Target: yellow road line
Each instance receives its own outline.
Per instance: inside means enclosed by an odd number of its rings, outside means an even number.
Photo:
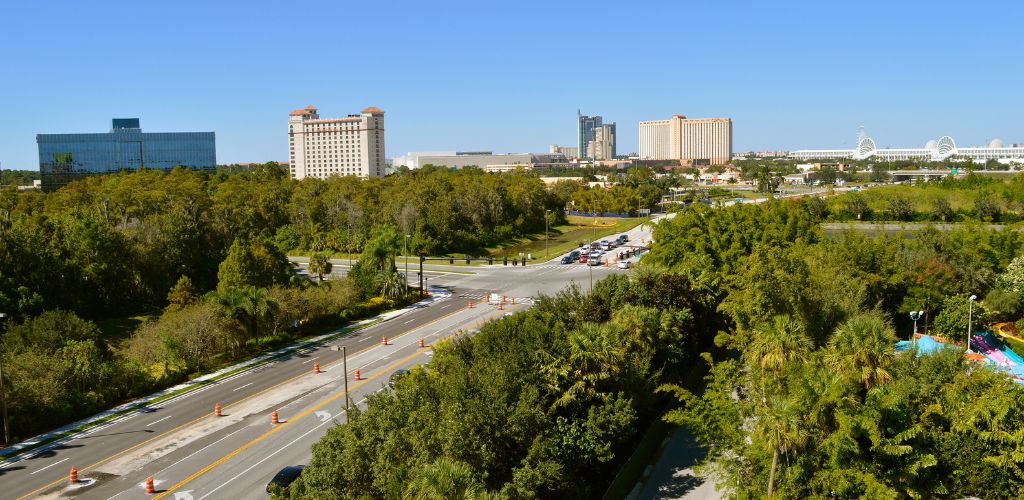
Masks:
[[[147,444],[171,434],[200,421],[211,417],[211,413],[199,417],[158,435],[116,453],[78,470],[80,472],[85,472]],[[275,385],[231,403],[221,406],[225,409],[240,404],[281,386],[292,382],[300,378],[314,374],[310,371],[291,378]],[[452,312],[405,331],[394,337],[395,339],[403,337],[415,330],[432,324],[464,310],[460,308]],[[66,478],[62,477],[21,496],[17,500],[23,500],[41,491],[64,482]],[[379,346],[376,343],[371,345],[353,354],[353,357],[364,353]]]
[[[245,450],[273,434],[282,428],[312,413],[326,405],[331,403],[355,389],[376,378],[388,372],[393,368],[417,356],[421,355],[423,351],[419,350],[383,368],[375,374],[368,377],[354,386],[347,392],[343,390],[320,403],[298,414],[294,417],[282,423],[217,460],[211,463],[155,496],[152,500],[158,500],[162,498],[215,468]],[[504,313],[487,317],[475,323],[467,328],[473,328],[489,320],[499,316]],[[457,332],[446,336],[445,340],[454,336]]]

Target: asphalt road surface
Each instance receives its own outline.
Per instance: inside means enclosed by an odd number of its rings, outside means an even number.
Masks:
[[[610,274],[626,272],[613,267],[559,264],[557,255],[552,261],[524,266],[429,266],[426,283],[438,299],[393,318],[319,346],[314,346],[215,382],[0,463],[0,490],[5,498],[29,498],[33,497],[221,499],[266,498],[265,487],[270,478],[284,466],[309,463],[312,445],[325,434],[329,427],[345,420],[346,378],[350,404],[360,405],[369,394],[385,389],[393,371],[430,361],[431,344],[453,335],[471,333],[485,322],[530,306],[540,294],[554,294],[572,282],[587,292],[592,283]],[[515,306],[508,303],[501,310],[483,300],[492,292],[516,300]],[[650,226],[629,231],[631,243],[650,242]],[[67,473],[73,465],[79,470],[79,484],[70,486]],[[153,475],[157,494],[146,495],[145,479]],[[348,373],[342,367],[342,352],[331,347],[346,347]],[[222,404],[222,417],[213,416],[214,404]],[[277,410],[280,424],[271,424],[271,413]],[[354,370],[360,369],[361,380],[354,380]],[[320,365],[321,373],[313,373],[313,363]],[[410,265],[411,279],[417,277]],[[471,299],[476,307],[466,307]],[[427,347],[419,348],[421,338]]]

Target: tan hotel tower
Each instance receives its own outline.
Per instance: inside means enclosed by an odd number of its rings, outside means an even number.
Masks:
[[[384,128],[384,112],[376,107],[367,107],[359,114],[336,119],[321,119],[317,113],[317,108],[310,106],[291,112],[288,125],[289,155],[290,174],[292,179],[302,179],[308,177],[327,178],[333,175],[355,175],[360,177],[383,176],[385,163]]]
[[[639,159],[662,160],[679,160],[684,165],[724,165],[732,159],[732,123],[730,118],[703,118],[691,119],[681,115],[677,115],[668,120],[643,121],[639,122]]]

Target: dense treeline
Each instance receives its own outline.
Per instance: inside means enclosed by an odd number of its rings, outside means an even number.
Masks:
[[[293,498],[482,498],[487,495],[517,498],[596,498],[604,492],[632,445],[663,406],[665,398],[654,391],[662,383],[679,380],[695,362],[694,354],[707,347],[719,325],[715,322],[714,296],[707,294],[707,284],[679,273],[639,272],[632,279],[617,275],[597,283],[593,294],[583,295],[573,287],[505,320],[486,324],[477,335],[438,344],[432,362],[396,384],[394,391],[371,396],[365,411],[352,413],[349,424],[335,427],[314,448],[314,458],[290,493]]]
[[[572,290],[546,300],[530,311],[487,325],[478,335],[439,346],[434,361],[397,384],[395,390],[372,398],[366,410],[330,432],[314,449],[314,458],[292,497],[335,498],[445,497],[452,493],[511,498],[599,496],[647,421],[658,414],[661,397],[672,394],[683,403],[666,418],[687,426],[711,450],[702,471],[734,496],[917,498],[979,496],[1018,497],[1024,493],[1024,394],[1006,374],[965,361],[958,347],[927,356],[895,352],[896,340],[910,337],[909,311],[926,310],[921,330],[955,339],[967,332],[968,294],[982,297],[971,312],[977,330],[986,322],[1019,320],[1024,289],[1024,238],[1018,232],[973,229],[871,238],[855,232],[826,239],[812,198],[717,209],[697,204],[656,227],[654,247],[638,271],[599,282],[590,296]],[[710,367],[706,391],[683,389],[686,371],[697,365],[699,352]]]
[[[851,232],[838,239],[824,238],[818,226],[817,200],[807,199],[717,210],[697,206],[658,226],[648,261],[683,274],[709,276],[722,299],[717,308],[727,326],[715,339],[721,350],[705,357],[713,366],[703,393],[667,386],[684,404],[668,418],[687,427],[711,450],[702,471],[733,496],[919,498],[972,496],[1014,498],[1024,495],[1024,394],[1007,375],[963,360],[961,347],[934,355],[896,354],[894,342],[911,334],[909,311],[926,310],[927,332],[963,340],[968,328],[968,295],[983,297],[973,310],[976,331],[984,321],[1020,319],[1024,239],[1019,232],[966,229],[946,233],[928,230],[908,236],[870,238]]]
[[[1024,216],[1024,175],[1019,174],[1006,179],[987,177],[972,173],[961,179],[948,177],[940,181],[921,183],[912,186],[904,185],[875,187],[861,192],[849,193],[830,199],[828,203],[820,203],[818,208],[823,216],[831,220],[950,222],[973,221],[1008,223],[1020,221]]]
[[[187,276],[199,291],[215,287],[218,266],[236,241],[263,241],[282,251],[361,252],[375,229],[388,224],[408,235],[411,253],[480,252],[482,248],[518,236],[543,231],[546,209],[552,225],[559,222],[572,190],[548,190],[537,177],[524,174],[491,175],[472,169],[455,172],[428,169],[380,179],[341,178],[289,180],[283,167],[271,163],[237,174],[208,174],[179,168],[171,172],[145,171],[87,178],[49,194],[4,189],[0,194],[0,253],[6,264],[0,271],[0,310],[19,318],[59,307],[93,319],[164,306],[166,294],[181,276]]]

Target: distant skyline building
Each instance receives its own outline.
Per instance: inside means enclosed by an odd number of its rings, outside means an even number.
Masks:
[[[578,152],[583,157],[602,160],[613,159],[616,153],[615,134],[616,123],[604,124],[601,116],[592,116],[582,115],[578,109],[577,117],[578,125]]]
[[[410,169],[417,169],[427,165],[449,168],[456,168],[477,167],[487,171],[504,171],[513,170],[517,167],[523,167],[529,169],[540,167],[561,166],[568,166],[569,160],[563,154],[525,153],[495,153],[488,151],[433,151],[431,152],[410,152],[394,159],[395,166],[405,166]]]
[[[610,160],[615,158],[616,154],[616,126],[614,122],[611,124],[602,124],[594,130],[594,139],[588,143],[587,150],[587,157],[597,160]]]
[[[374,107],[367,107],[357,114],[335,119],[321,119],[314,105],[290,112],[288,127],[289,167],[291,178],[300,179],[311,177],[325,179],[333,175],[355,175],[363,178],[384,176],[385,170],[384,111]]]
[[[953,138],[947,135],[937,140],[929,140],[923,148],[877,148],[874,140],[865,134],[862,126],[857,134],[857,149],[801,150],[789,152],[790,157],[801,160],[822,159],[843,159],[862,160],[873,158],[883,161],[902,161],[913,160],[936,161],[964,161],[970,159],[976,162],[985,162],[991,160],[1003,162],[1024,162],[1024,145],[1016,144],[1006,147],[1000,139],[994,139],[984,146],[962,148],[957,147]]]
[[[578,147],[562,146],[554,144],[549,146],[549,154],[559,154],[564,155],[567,159],[580,158]]]
[[[723,165],[728,163],[732,156],[732,122],[730,118],[688,118],[683,115],[676,115],[667,120],[641,121],[639,125],[639,158],[645,160],[677,160],[683,165]]]
[[[48,192],[85,176],[122,171],[131,171],[143,168],[168,171],[178,166],[196,169],[214,170],[216,166],[215,132],[142,133],[139,118],[116,118],[111,121],[110,133],[37,134],[37,140],[42,188]]]

